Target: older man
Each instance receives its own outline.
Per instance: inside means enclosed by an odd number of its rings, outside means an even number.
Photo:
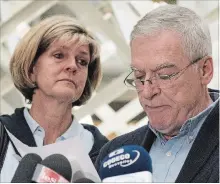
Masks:
[[[158,8],[147,14],[138,22],[131,34],[131,54],[132,58],[131,67],[131,72],[125,80],[125,84],[137,90],[140,102],[149,119],[149,124],[130,133],[118,137],[105,145],[101,151],[96,164],[98,170],[102,159],[110,152],[124,145],[134,144],[143,146],[149,152],[152,159],[153,173],[153,182],[219,182],[219,91],[206,88],[213,76],[213,71],[212,48],[210,34],[207,25],[192,11],[186,8],[173,5],[167,5]]]

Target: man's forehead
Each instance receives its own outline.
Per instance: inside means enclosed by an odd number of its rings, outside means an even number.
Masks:
[[[170,31],[164,30],[166,31],[161,31],[157,33],[159,34],[145,35],[141,35],[134,38],[131,42],[131,54],[140,53],[145,53],[147,49],[147,52],[152,52],[156,51],[159,52],[165,50],[169,52],[171,50],[175,50],[179,49],[181,53],[183,50],[183,46],[182,37],[179,33],[168,30]]]
[[[156,44],[153,42],[148,42],[148,40],[137,40],[136,44],[132,45],[131,46],[131,67],[138,68],[142,68],[144,67],[153,69],[160,68],[175,66],[181,66],[181,65],[189,62],[188,58],[183,50],[182,46],[176,44],[180,42],[175,42],[175,41],[169,44],[170,43],[165,43],[165,41],[169,42],[169,40],[162,39],[163,42],[157,42]],[[137,43],[140,41],[140,44]]]

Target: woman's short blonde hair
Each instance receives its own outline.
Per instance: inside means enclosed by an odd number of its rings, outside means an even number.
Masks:
[[[41,54],[44,53],[53,42],[62,38],[69,40],[74,37],[74,38],[78,39],[80,43],[88,43],[90,51],[91,59],[90,63],[88,67],[88,75],[85,87],[83,92],[81,96],[77,101],[73,102],[73,106],[80,105],[84,103],[91,97],[92,93],[97,87],[101,79],[101,75],[100,56],[99,46],[97,42],[92,35],[73,18],[68,16],[60,15],[58,16],[53,16],[45,19],[38,24],[32,27],[29,31],[20,41],[16,47],[11,59],[10,64],[10,70],[15,87],[20,91],[29,102],[32,102],[32,97],[36,86],[33,81],[30,80],[30,75],[36,62]]]

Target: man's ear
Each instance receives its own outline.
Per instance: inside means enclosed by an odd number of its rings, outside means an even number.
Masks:
[[[208,85],[212,79],[213,77],[213,61],[212,57],[208,56],[206,57],[205,57],[203,61],[202,61],[200,65],[201,74],[200,78],[201,76],[201,83],[205,85]]]

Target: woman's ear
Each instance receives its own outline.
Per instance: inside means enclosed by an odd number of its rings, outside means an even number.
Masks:
[[[30,78],[32,82],[36,82],[36,67],[34,65],[32,69],[30,72]]]
[[[212,57],[208,56],[209,57],[205,57],[203,62],[201,62],[201,67],[200,65],[201,73],[201,80],[202,84],[207,85],[209,84],[213,77],[213,61]]]

